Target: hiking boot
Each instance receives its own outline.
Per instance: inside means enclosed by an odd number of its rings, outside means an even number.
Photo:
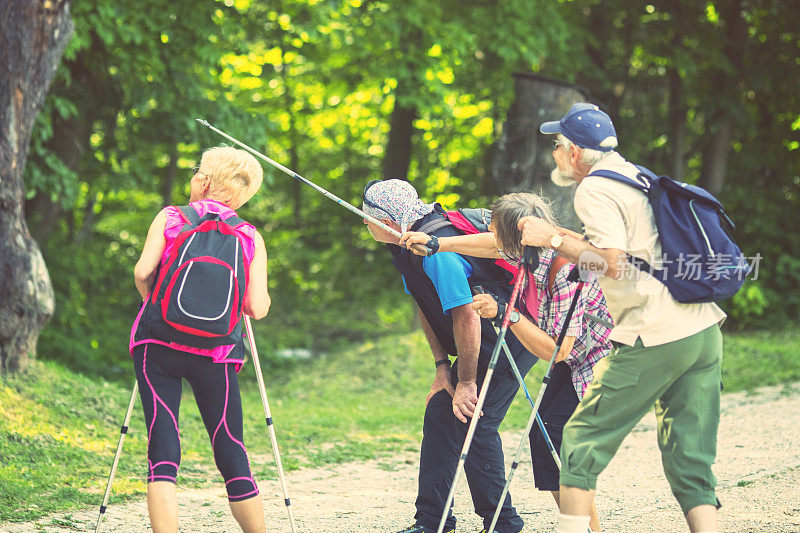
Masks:
[[[421,525],[414,524],[405,529],[404,529],[396,533],[436,533],[436,529],[427,528]],[[445,529],[444,533],[455,533],[455,527],[450,529]]]

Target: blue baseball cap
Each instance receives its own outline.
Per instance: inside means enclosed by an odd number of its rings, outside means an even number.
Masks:
[[[540,132],[546,134],[562,134],[569,140],[580,147],[597,150],[605,152],[610,151],[617,147],[617,137],[614,126],[609,116],[596,105],[588,103],[575,103],[560,121],[552,121],[543,123],[540,127]]]

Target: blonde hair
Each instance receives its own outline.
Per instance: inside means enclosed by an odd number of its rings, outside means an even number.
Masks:
[[[209,178],[210,182],[207,197],[215,199],[227,205],[233,209],[237,209],[251,198],[257,191],[261,185],[263,178],[263,169],[254,156],[243,150],[222,146],[206,150],[202,155],[198,172]]]
[[[523,247],[521,243],[521,233],[518,227],[518,221],[524,216],[535,216],[543,219],[553,225],[557,224],[549,202],[540,196],[530,193],[517,192],[504,195],[496,200],[491,207],[492,212],[491,219],[495,233],[498,247],[510,255],[522,257]]]

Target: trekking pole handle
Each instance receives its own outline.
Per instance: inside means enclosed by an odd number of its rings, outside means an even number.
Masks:
[[[366,219],[397,237],[401,237],[401,233],[340,198],[288,168],[215,127],[204,119],[196,118],[197,122],[243,148],[255,156],[263,160],[297,180],[313,188],[325,196],[365,219]],[[419,244],[415,244],[411,247],[421,254],[430,255],[431,249],[425,245]]]
[[[426,256],[430,256],[432,251],[432,249],[422,244],[412,244],[411,248],[422,254]]]
[[[532,273],[538,266],[539,260],[539,249],[535,247],[529,246],[525,246],[523,250],[523,255],[522,262],[528,273]]]

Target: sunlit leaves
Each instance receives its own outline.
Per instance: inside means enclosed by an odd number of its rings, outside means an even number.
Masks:
[[[719,23],[720,19],[719,15],[713,2],[707,2],[705,8],[705,14],[708,21],[715,25]]]
[[[494,131],[494,123],[492,119],[488,117],[483,117],[471,130],[472,135],[477,138],[487,137],[491,135]]]

